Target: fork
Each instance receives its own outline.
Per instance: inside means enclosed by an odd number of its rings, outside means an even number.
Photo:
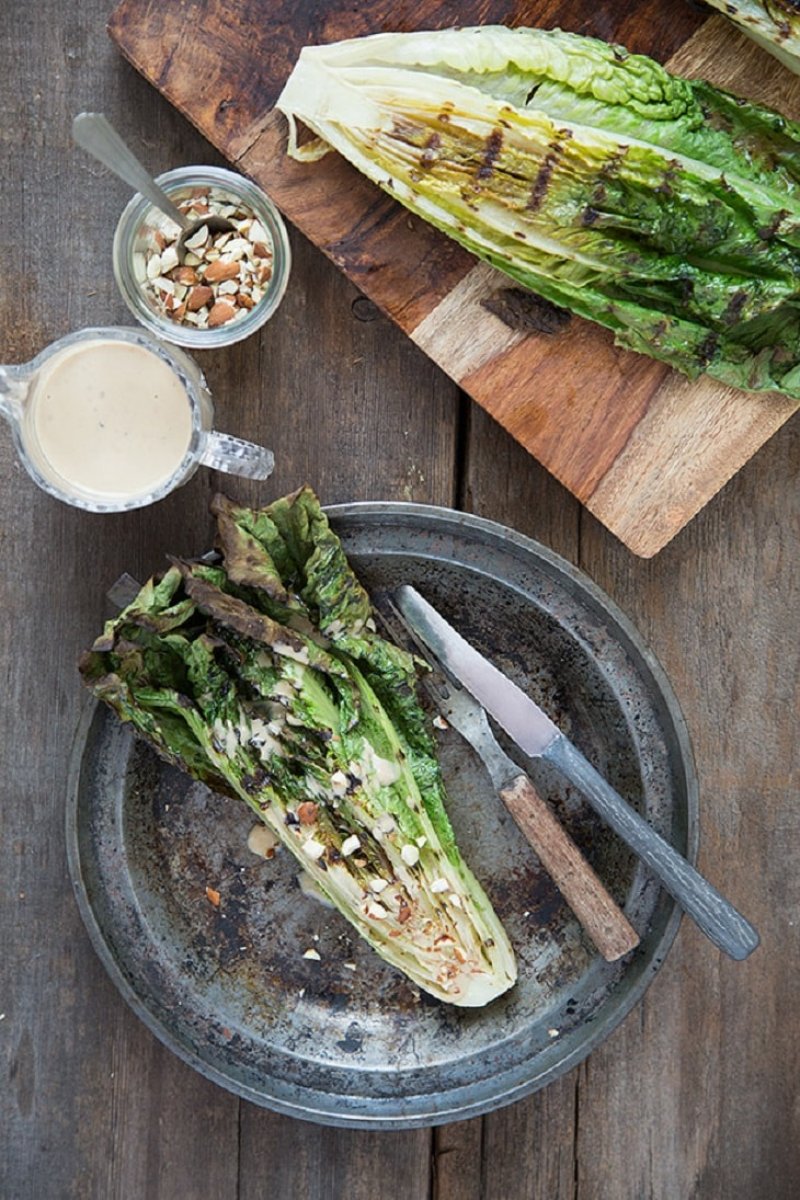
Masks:
[[[442,666],[409,628],[389,596],[383,593],[372,597],[374,611],[391,640],[409,650],[426,663],[430,670],[422,678],[423,687],[440,714],[478,754],[487,770],[497,793],[587,934],[605,959],[611,963],[633,950],[639,942],[639,936],[592,868],[527,776],[501,747],[479,702],[450,678]]]

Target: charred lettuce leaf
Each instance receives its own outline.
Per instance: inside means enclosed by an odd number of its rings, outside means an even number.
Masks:
[[[488,26],[435,32],[393,33],[304,48],[277,104],[290,121],[290,155],[309,160],[333,147],[401,203],[544,299],[610,329],[619,345],[664,361],[692,378],[704,372],[725,383],[748,390],[776,390],[800,400],[800,124],[706,84],[674,77],[653,60],[591,38],[562,32]],[[295,136],[297,119],[318,135],[316,142],[299,147]]]
[[[754,41],[777,58],[794,73],[800,73],[800,0],[706,0],[710,5],[723,13]]]
[[[517,967],[508,939],[481,886],[461,858],[446,811],[444,789],[427,720],[416,696],[416,666],[410,655],[377,634],[369,601],[313,492],[306,488],[261,510],[250,510],[218,495],[213,502],[221,564],[175,560],[161,580],[148,582],[83,656],[80,669],[87,685],[166,759],[223,794],[243,800],[274,831],[323,892],[380,954],[431,994],[457,1006],[481,1006],[511,988]]]

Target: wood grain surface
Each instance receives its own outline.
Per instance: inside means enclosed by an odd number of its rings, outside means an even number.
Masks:
[[[367,1200],[388,1194],[403,1200],[791,1200],[800,1194],[800,1051],[797,1020],[798,936],[798,654],[796,628],[800,570],[800,425],[789,422],[655,559],[636,559],[504,430],[458,388],[303,237],[294,233],[295,268],[285,302],[264,331],[239,346],[201,356],[217,400],[219,427],[273,445],[279,466],[267,485],[223,482],[242,501],[267,501],[308,479],[327,502],[393,498],[454,505],[517,527],[583,567],[635,621],[674,682],[694,743],[701,788],[701,867],[760,928],[763,946],[743,965],[723,960],[687,922],[643,1004],[583,1065],[535,1096],[481,1119],[413,1133],[371,1134],[324,1129],[259,1110],[202,1079],[157,1042],[118,996],[91,949],[71,893],[64,852],[63,816],[69,750],[82,699],[74,663],[105,617],[104,591],[123,569],[141,577],[163,565],[166,552],[193,553],[209,544],[208,499],[224,480],[206,471],[154,508],[121,516],[97,517],[61,506],[35,489],[16,461],[9,432],[0,429],[0,1099],[0,1197],[5,1200]],[[7,0],[0,8],[0,359],[22,362],[53,338],[82,325],[129,322],[111,276],[110,241],[127,189],[69,144],[70,119],[83,108],[103,109],[153,171],[218,156],[118,55],[104,34],[109,5],[98,0]],[[692,28],[698,15],[675,0],[646,6],[662,37]],[[595,2],[561,8],[613,21],[620,4]],[[152,13],[193,6],[159,0]]]
[[[315,164],[299,164],[286,158],[286,122],[272,107],[302,45],[387,29],[435,28],[474,23],[536,24],[592,34],[650,53],[686,77],[701,76],[800,116],[800,83],[720,17],[707,20],[686,3],[667,4],[662,0],[619,0],[615,3],[560,3],[555,0],[470,0],[465,4],[374,0],[356,5],[337,0],[322,4],[292,0],[190,0],[164,6],[147,0],[123,0],[111,18],[110,32],[124,54],[232,161],[261,183],[295,224],[415,340],[418,345],[637,554],[648,557],[660,550],[793,413],[797,405],[778,395],[752,395],[703,379],[692,383],[658,362],[615,348],[611,333],[576,317],[558,334],[516,333],[480,302],[507,292],[509,279],[483,266],[440,233],[410,215],[334,154]]]

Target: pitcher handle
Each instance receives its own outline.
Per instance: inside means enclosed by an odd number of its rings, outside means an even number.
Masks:
[[[258,480],[265,480],[270,476],[274,468],[274,453],[268,449],[225,433],[211,430],[206,436],[206,442],[200,457],[200,462],[209,467],[237,476]]]

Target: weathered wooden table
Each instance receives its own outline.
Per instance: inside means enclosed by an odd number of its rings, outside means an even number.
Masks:
[[[299,237],[285,304],[261,336],[201,361],[218,401],[220,426],[274,446],[278,465],[268,485],[229,485],[244,500],[269,499],[310,480],[325,500],[406,499],[461,507],[515,526],[583,567],[636,622],[672,678],[692,734],[701,784],[701,866],[761,928],[763,947],[744,965],[724,960],[688,923],[643,1003],[589,1061],[533,1098],[481,1119],[432,1131],[386,1134],[330,1131],[258,1110],[205,1081],[162,1047],[124,1006],[88,944],[71,892],[64,855],[63,816],[68,751],[82,699],[74,662],[104,618],[104,590],[123,569],[143,576],[162,565],[165,552],[194,553],[206,546],[211,528],[206,504],[218,481],[207,471],[155,508],[125,516],[95,517],[59,505],[35,489],[15,459],[9,435],[0,431],[0,644],[2,651],[0,998],[0,1197],[4,1200],[174,1200],[315,1200],[325,1197],[461,1200],[781,1200],[800,1195],[798,969],[797,768],[800,424],[794,418],[657,558],[645,562],[628,553]],[[114,52],[103,30],[110,6],[100,0],[6,0],[0,9],[0,358],[24,361],[49,340],[85,324],[129,323],[110,271],[110,238],[127,190],[70,144],[70,117],[81,108],[103,109],[153,169],[218,158]]]

